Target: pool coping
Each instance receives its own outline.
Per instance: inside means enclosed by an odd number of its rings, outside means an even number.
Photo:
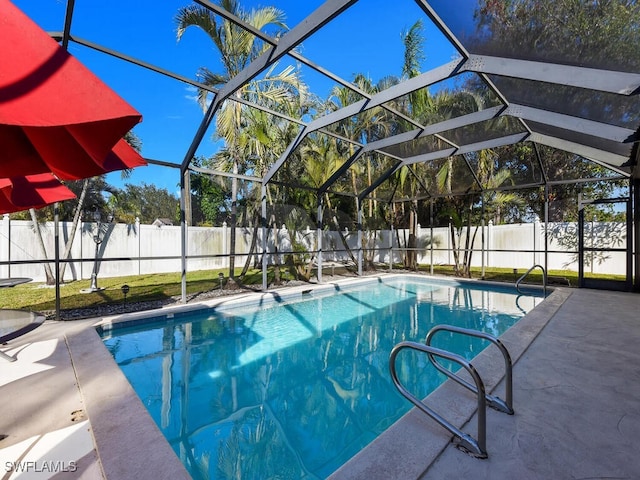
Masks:
[[[306,285],[279,290],[251,293],[199,302],[194,304],[165,307],[161,309],[106,317],[92,323],[90,327],[65,336],[87,414],[90,420],[95,445],[105,478],[191,478],[185,468],[103,343],[96,329],[101,328],[107,331],[125,323],[138,323],[164,315],[170,316],[212,307],[230,308],[247,304],[273,302],[299,297],[304,294],[355,286],[376,280],[410,276],[446,283],[473,283],[508,288],[504,283],[436,277],[423,275],[391,273],[355,279],[346,279],[315,285]],[[450,443],[451,437],[447,432],[414,408],[328,478],[332,480],[346,478],[418,478]],[[521,319],[501,337],[516,362],[570,294],[569,290],[557,287],[548,298]],[[450,411],[448,419],[461,428],[475,412],[475,401],[470,394],[451,381],[447,381],[428,397],[430,406],[437,410]],[[474,364],[482,374],[488,391],[493,391],[503,376],[503,359],[498,353],[487,349],[474,359]],[[130,455],[143,450],[147,455]]]
[[[332,480],[353,479],[371,480],[395,478],[419,479],[446,448],[454,448],[452,435],[434,421],[414,407],[366,447],[348,461],[328,478]],[[571,294],[570,290],[558,287],[541,303],[500,336],[501,342],[506,346],[515,365],[565,301]],[[447,380],[424,400],[429,407],[439,413],[455,426],[475,437],[477,432],[477,426],[468,422],[477,410],[476,396],[453,381]],[[504,361],[501,353],[494,346],[484,350],[473,359],[472,364],[480,374],[487,392],[504,398],[504,389],[501,383],[504,378]],[[486,450],[492,451],[489,443]]]

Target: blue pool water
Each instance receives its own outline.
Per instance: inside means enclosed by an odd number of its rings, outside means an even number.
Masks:
[[[443,323],[481,330],[499,336],[543,299],[539,296],[518,296],[516,290],[498,287],[489,290],[465,283],[399,277],[335,291],[300,295],[297,299],[269,304],[204,310],[131,327],[118,327],[102,334],[105,344],[193,478],[200,479],[326,478],[411,408],[411,404],[398,394],[389,377],[388,362],[391,347],[403,340],[423,341],[430,327]],[[425,397],[445,379],[432,368],[425,368],[425,357],[404,352],[397,363],[401,380],[419,397]],[[471,358],[488,345],[483,340],[443,334],[435,337],[433,344]]]

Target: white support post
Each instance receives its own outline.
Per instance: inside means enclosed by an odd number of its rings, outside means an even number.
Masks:
[[[361,203],[359,199],[356,199],[357,213],[357,226],[358,256],[358,275],[361,276],[363,275],[363,257],[362,242],[363,238],[362,223],[362,216],[363,216]]]
[[[485,246],[485,213],[484,192],[481,197],[482,205],[481,231],[481,279],[485,279],[485,255],[486,251]]]
[[[393,243],[394,231],[393,224],[390,225],[389,252],[389,270],[392,271],[393,269]]]
[[[433,249],[434,243],[434,202],[431,198],[430,207],[430,274],[433,275],[434,273],[434,253]]]
[[[490,267],[491,265],[492,239],[492,235],[493,221],[490,219],[487,226],[487,266]]]
[[[2,234],[0,237],[0,261],[6,261],[8,265],[2,265],[0,268],[0,276],[4,278],[10,278],[11,276],[10,266],[11,250],[11,231],[10,218],[9,214],[4,214],[2,222]]]
[[[137,246],[138,268],[138,275],[141,275],[141,232],[140,227],[141,229],[140,221],[139,217],[135,217],[135,229],[137,237]]]
[[[261,202],[261,229],[262,237],[261,241],[262,245],[262,291],[266,291],[268,287],[268,280],[267,276],[268,264],[268,246],[266,228],[267,205],[266,202],[266,184],[262,182],[261,195],[262,195]],[[226,241],[223,240],[223,245],[226,245]],[[226,234],[222,238],[226,240]],[[222,225],[226,227],[226,224]],[[226,231],[226,228],[222,231]]]
[[[537,241],[538,233],[540,230],[540,217],[536,216],[533,221],[533,265],[538,265],[538,243]]]
[[[323,283],[322,274],[323,255],[322,240],[322,216],[323,204],[322,197],[320,194],[317,199],[317,230],[316,228],[317,236],[317,283]]]
[[[228,229],[226,221],[222,225],[222,246],[224,258],[223,263],[225,268],[229,268],[229,260],[228,255],[229,251],[228,240]]]
[[[449,219],[446,236],[447,240],[447,247],[448,261],[448,265],[451,265],[451,255],[452,251],[451,238],[451,225],[452,221],[450,217]]]
[[[422,258],[420,257],[419,259],[420,249],[419,251],[418,246],[420,243],[420,238],[422,233],[421,230],[421,224],[417,222],[416,227],[416,232],[415,249],[414,253],[416,261],[416,268],[418,267],[417,266],[420,262]]]

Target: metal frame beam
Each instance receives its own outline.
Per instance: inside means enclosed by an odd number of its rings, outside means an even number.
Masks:
[[[512,103],[506,109],[503,114],[552,126],[618,142],[625,142],[631,140],[635,134],[634,130],[572,116]]]
[[[63,49],[68,50],[68,46],[69,42],[72,19],[74,11],[75,4],[75,0],[68,0],[67,3],[65,15],[64,29],[62,35],[61,41]]]
[[[505,107],[500,105],[471,113],[426,126],[422,129],[416,129],[369,143],[364,146],[365,151],[378,150],[430,135],[433,135],[481,122],[500,116]]]
[[[414,0],[418,5],[432,21],[436,26],[463,57],[467,58],[469,54],[467,50],[464,46],[453,33],[426,0]]]
[[[202,83],[168,70],[109,48],[81,38],[71,36],[70,40],[75,43],[125,61],[182,82],[210,92],[215,95],[218,94],[219,90]],[[276,111],[254,103],[239,97],[233,97],[228,99],[240,103],[249,107],[254,108],[299,125],[305,125],[304,121],[297,119]],[[58,34],[52,33],[52,37]]]
[[[280,157],[269,169],[264,176],[264,182],[268,183],[277,172],[287,159],[293,151],[301,142],[305,135],[307,130],[307,126],[304,126],[298,133],[296,137],[287,147]]]
[[[458,149],[452,148],[406,158],[403,161],[403,165],[408,165],[424,162],[456,155],[461,155],[467,153],[514,144],[525,140],[529,136],[529,132],[524,132],[500,137],[493,139],[460,146]]]
[[[640,88],[640,74],[573,66],[507,58],[471,54],[460,70],[481,73],[493,74],[542,82],[551,83],[625,95],[631,95]]]
[[[529,139],[534,142],[578,155],[594,162],[624,176],[629,176],[629,173],[618,168],[628,161],[628,158],[623,156],[591,147],[581,144],[550,136],[535,132],[533,132]]]
[[[281,37],[277,44],[271,47],[225,84],[219,91],[212,103],[215,112],[221,103],[232,95],[239,89],[302,42],[353,4],[358,0],[328,0],[304,20]]]
[[[376,107],[417,90],[421,89],[448,78],[460,67],[462,61],[458,60],[436,68],[395,85],[379,93],[374,95],[369,99],[364,99],[353,104],[347,106],[310,122],[309,127],[309,133],[316,130],[323,128],[331,124],[345,119],[369,109]]]
[[[359,201],[361,202],[372,192],[381,184],[385,181],[399,169],[404,165],[399,161],[389,168],[380,176],[368,187],[364,190],[358,195]]]

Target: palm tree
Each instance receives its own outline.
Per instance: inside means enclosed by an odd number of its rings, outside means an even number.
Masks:
[[[393,119],[387,110],[381,107],[375,107],[362,111],[353,117],[344,119],[332,127],[341,136],[363,144],[387,137],[393,130]],[[370,154],[360,159],[349,167],[348,174],[351,183],[350,190],[356,196],[364,190],[372,185],[375,170],[376,156]],[[329,99],[324,106],[324,110],[333,111],[343,108],[362,99],[362,95],[352,89],[345,87],[335,87],[332,91]],[[352,82],[361,91],[372,96],[388,87],[393,83],[393,79],[386,77],[376,83],[363,74],[357,74]],[[330,153],[340,159],[336,168],[340,167],[344,160],[353,156],[356,152],[356,144],[350,143],[345,147],[332,142],[335,151]],[[363,222],[370,225],[377,225],[375,218],[378,214],[376,195],[375,190],[368,202],[368,209],[362,209],[365,214]],[[355,264],[356,260],[339,228],[336,228],[347,252]],[[335,226],[338,227],[336,217],[332,216]],[[363,236],[363,243],[368,240]],[[361,245],[366,250],[365,245]],[[344,189],[348,188],[345,184]]]
[[[416,77],[421,73],[420,66],[425,57],[422,47],[424,41],[422,20],[418,20],[406,31],[402,33],[402,38],[405,49],[402,77],[406,79]],[[410,93],[407,103],[401,106],[415,120],[424,123],[428,123],[433,120],[434,107],[429,90],[425,88]],[[416,200],[411,200],[409,212],[409,239],[406,243],[407,249],[404,262],[406,267],[412,269],[417,269],[417,254],[416,249],[418,245],[416,232],[418,220],[418,205]],[[399,184],[406,188],[411,194],[411,196],[415,196],[419,187],[416,177],[408,172],[408,168],[403,168],[397,173]]]
[[[491,100],[489,91],[483,86],[470,83],[464,88],[456,91],[442,90],[432,95],[427,88],[410,93],[406,104],[401,105],[412,118],[421,123],[426,125],[456,117],[460,115],[480,110]],[[435,182],[431,183],[436,193],[448,195],[450,207],[448,212],[452,220],[451,227],[451,236],[453,244],[456,273],[468,276],[471,259],[471,248],[475,234],[471,235],[470,226],[474,202],[477,197],[468,196],[467,201],[453,200],[453,179],[456,174],[456,162],[454,157],[447,157],[437,171],[431,173],[431,166],[416,165],[414,170],[428,172],[431,176],[435,173]],[[405,61],[403,69],[403,77],[410,78],[420,74],[420,62],[423,58],[422,47],[422,24],[419,20],[402,36],[405,47]],[[482,189],[494,190],[510,179],[508,170],[496,171],[494,167],[497,153],[490,151],[484,151],[476,154],[477,165],[475,173]],[[401,170],[398,174],[398,184],[414,196],[418,188],[416,177]],[[415,229],[417,222],[417,201],[412,201],[409,216],[409,228],[410,232],[408,247],[416,247]],[[456,240],[460,235],[465,219],[467,223],[467,235],[463,258],[459,258],[461,246],[456,246]],[[497,192],[492,195],[493,202],[504,203],[513,202],[515,196]],[[415,256],[409,253],[407,263],[410,268],[415,268]]]
[[[314,136],[308,137],[308,141],[302,151],[304,170],[303,176],[306,183],[313,187],[318,188],[325,184],[329,179],[343,164],[348,153],[341,151],[337,139],[322,135]],[[328,215],[340,239],[344,250],[354,263],[358,262],[350,248],[343,232],[340,227],[338,219],[336,206],[333,204],[331,195],[325,191],[323,195],[325,211],[322,216]],[[309,204],[305,206],[311,212],[315,205]]]
[[[270,46],[229,20],[219,18],[209,9],[196,5],[180,8],[176,16],[178,41],[190,26],[200,28],[210,37],[220,54],[222,72],[213,72],[206,67],[201,67],[197,74],[201,83],[211,87],[220,87],[238,74]],[[232,99],[224,102],[216,117],[216,137],[225,142],[223,158],[229,161],[222,163],[235,175],[242,169],[256,172],[265,166],[252,164],[253,160],[262,158],[261,136],[252,136],[246,114],[248,107]],[[272,67],[263,78],[251,81],[236,91],[235,98],[242,98],[276,109],[288,109],[290,103],[299,104],[299,98],[306,96],[306,88],[292,68],[286,68],[277,75]],[[283,12],[273,7],[264,7],[246,12],[236,0],[219,0],[217,4],[227,11],[258,30],[276,30],[276,36],[281,35],[286,29]],[[231,187],[230,249],[229,278],[235,278],[235,246],[238,193],[238,180],[234,176]],[[203,89],[198,89],[198,100],[203,110],[207,107],[210,91]]]

